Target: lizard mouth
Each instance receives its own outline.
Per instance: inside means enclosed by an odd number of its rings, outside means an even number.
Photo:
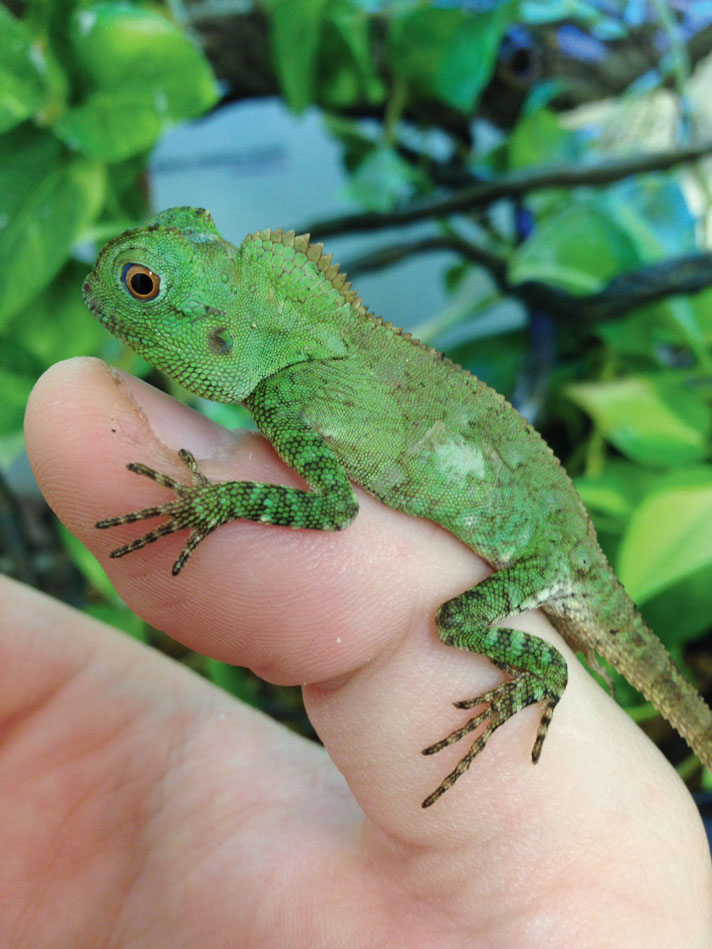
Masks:
[[[84,304],[94,317],[113,335],[129,345],[140,341],[145,346],[146,340],[131,332],[121,320],[117,319],[115,315],[106,309],[97,298],[95,294],[92,280],[93,272],[86,277],[82,287],[82,293]]]
[[[89,274],[83,283],[82,292],[83,301],[88,310],[95,316],[100,323],[108,328],[113,332],[118,326],[114,318],[105,311],[95,297],[91,278],[93,274]]]

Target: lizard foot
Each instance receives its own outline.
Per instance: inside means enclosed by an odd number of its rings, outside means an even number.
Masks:
[[[486,726],[473,742],[468,751],[441,783],[422,803],[423,808],[431,807],[467,770],[473,761],[483,750],[494,731],[520,710],[535,701],[543,701],[543,709],[532,753],[532,763],[538,762],[546,733],[559,697],[553,695],[532,697],[531,690],[531,676],[527,673],[521,673],[514,678],[506,681],[478,697],[454,703],[455,707],[466,709],[487,705],[485,709],[476,714],[463,725],[441,740],[422,750],[423,755],[432,755],[457,742],[483,724]]]
[[[209,517],[202,516],[196,505],[197,498],[212,484],[200,470],[194,457],[187,449],[180,449],[179,456],[191,472],[193,485],[188,486],[141,463],[130,463],[126,466],[130,471],[144,476],[173,491],[177,497],[173,501],[115,517],[99,520],[95,526],[102,529],[162,516],[170,517],[167,522],[111,552],[112,559],[122,557],[176,531],[192,528],[188,540],[172,569],[173,575],[177,575],[201,540],[217,526]]]

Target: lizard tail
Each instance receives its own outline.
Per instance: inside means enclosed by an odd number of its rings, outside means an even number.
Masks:
[[[654,705],[685,740],[707,769],[712,771],[712,710],[676,665],[661,642],[646,624],[638,611],[621,586],[617,584],[618,590],[612,591],[614,603],[609,602],[606,614],[611,615],[610,607],[615,606],[615,621],[603,632],[595,646],[596,652],[609,662]]]

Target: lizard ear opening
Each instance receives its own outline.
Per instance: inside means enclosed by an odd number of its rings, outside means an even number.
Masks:
[[[159,294],[161,281],[159,276],[144,265],[133,263],[129,263],[124,266],[122,273],[122,281],[130,295],[136,299],[143,301],[153,299]]]
[[[211,351],[217,355],[229,355],[232,351],[234,344],[234,340],[232,335],[226,327],[220,327],[211,331],[208,341]]]

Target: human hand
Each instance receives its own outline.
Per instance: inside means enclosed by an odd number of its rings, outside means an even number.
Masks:
[[[360,493],[361,510],[352,528],[335,535],[241,523],[227,524],[205,541],[177,580],[169,572],[184,539],[177,534],[116,562],[107,552],[135,534],[137,525],[100,533],[94,521],[166,499],[165,490],[124,470],[132,460],[184,477],[174,451],[192,449],[207,476],[298,483],[259,436],[228,434],[167,397],[90,359],[55,365],[38,383],[27,412],[28,448],[39,483],[58,515],[101,559],[121,595],[141,616],[199,651],[252,668],[273,682],[305,683],[306,707],[338,770],[324,752],[134,641],[8,580],[0,586],[4,630],[0,642],[0,806],[7,817],[0,832],[0,945],[300,946],[704,946],[712,929],[712,877],[707,843],[695,807],[680,780],[648,740],[567,652],[571,678],[536,768],[529,756],[539,712],[528,708],[498,732],[467,774],[427,812],[419,804],[462,754],[458,745],[425,759],[419,751],[464,719],[450,703],[499,682],[501,675],[486,659],[442,646],[434,631],[436,606],[486,576],[486,567],[443,529],[394,512]],[[565,648],[540,614],[526,614],[516,624]]]

